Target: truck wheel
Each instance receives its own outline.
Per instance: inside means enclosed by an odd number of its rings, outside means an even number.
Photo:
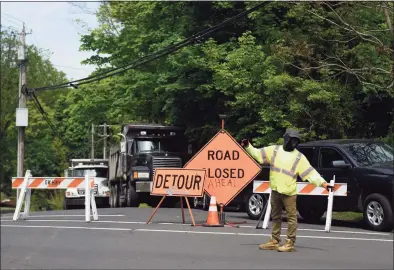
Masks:
[[[64,198],[63,205],[63,209],[66,210],[68,209],[67,200],[68,199]]]
[[[118,204],[120,208],[126,207],[127,205],[127,187],[123,187],[122,183],[121,185],[120,183],[118,186],[117,184],[118,192]]]
[[[109,185],[110,194],[109,199],[109,204],[110,208],[114,208],[113,199],[113,190],[112,185]]]
[[[140,203],[139,201],[138,194],[136,191],[135,186],[129,182],[126,193],[126,203],[127,207],[139,207]]]
[[[114,191],[115,197],[114,195],[115,199],[114,197],[115,201],[115,208],[117,208],[121,207],[120,204],[120,188],[119,184],[115,184],[114,187],[114,189],[115,193]]]
[[[380,194],[375,193],[368,196],[365,200],[363,206],[363,215],[364,221],[370,229],[377,231],[387,231],[393,229],[393,210],[388,199],[384,196]]]
[[[313,196],[299,196],[297,202],[297,209],[299,213],[305,222],[310,223],[318,223],[324,214],[326,210],[324,206],[324,202],[318,199],[319,198],[314,198],[312,199]]]
[[[260,217],[264,208],[267,203],[267,201],[261,194],[251,193],[249,193],[245,201],[245,205],[246,211],[250,219],[254,220],[258,220]]]
[[[110,204],[110,208],[116,208],[116,196],[115,185],[111,185],[110,188],[110,200],[109,198]]]

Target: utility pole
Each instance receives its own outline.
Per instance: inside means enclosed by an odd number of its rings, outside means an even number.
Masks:
[[[92,128],[91,132],[92,140],[91,144],[92,142],[91,151],[91,159],[94,159],[94,125],[92,122]]]
[[[110,135],[107,134],[107,127],[111,127],[113,125],[107,125],[105,122],[103,125],[99,125],[99,127],[103,127],[104,131],[103,129],[103,135],[99,135],[102,137],[103,137],[104,142],[103,145],[103,159],[106,159],[107,157],[107,139]]]
[[[103,137],[103,159],[106,159],[107,157],[107,139],[110,135],[107,134],[107,128],[112,126],[113,125],[108,125],[105,123],[102,125],[96,125],[96,127],[103,127],[104,131],[103,130],[103,134],[97,134],[101,137]],[[91,159],[94,159],[94,138],[95,130],[95,126],[92,122],[92,128],[91,132],[92,140],[91,138],[92,143],[91,150]],[[100,141],[99,139],[98,143]]]
[[[18,59],[20,62],[20,68],[19,91],[19,107],[17,110],[18,141],[17,158],[17,177],[23,177],[24,163],[24,150],[25,128],[27,125],[28,115],[26,105],[26,96],[24,90],[25,86],[26,88],[27,79],[26,75],[27,71],[26,65],[27,61],[26,56],[26,36],[25,25],[23,24],[21,35],[20,33],[21,38],[21,42],[18,54]]]
[[[103,159],[106,159],[106,154],[107,138],[107,126],[105,122],[104,125],[104,138],[103,153]]]

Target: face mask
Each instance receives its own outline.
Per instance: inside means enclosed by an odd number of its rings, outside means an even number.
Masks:
[[[291,138],[289,135],[285,135],[284,138],[284,150],[289,152],[294,150],[297,146],[299,143],[299,139],[295,138]]]

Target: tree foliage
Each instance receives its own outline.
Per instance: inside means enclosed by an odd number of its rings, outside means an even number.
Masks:
[[[17,140],[18,131],[15,122],[16,116],[15,112],[19,102],[19,69],[17,57],[18,48],[20,44],[17,36],[9,29],[2,29],[0,33],[1,47],[1,68],[0,72],[1,76],[0,109],[1,115],[0,120],[0,176],[1,186],[5,188],[9,191],[11,177],[16,176]],[[32,102],[28,99],[27,104],[29,115],[29,121],[25,133],[25,163],[24,169],[30,169],[33,175],[38,175],[53,176],[60,175],[66,164],[65,149],[61,142],[57,139]],[[30,44],[27,49],[28,64],[27,73],[27,82],[29,87],[35,87],[44,84],[49,84],[60,83],[66,81],[65,74],[56,70],[48,59],[48,53]],[[37,94],[42,106],[49,116],[49,118],[53,118],[54,108],[52,105],[65,93],[61,91],[54,93],[49,93]]]
[[[185,125],[191,138],[202,144],[219,128],[218,114],[225,112],[231,114],[226,127],[236,138],[251,137],[260,145],[278,142],[286,127],[295,127],[303,131],[306,139],[373,137],[386,137],[392,124],[393,82],[392,36],[388,35],[390,27],[384,12],[393,13],[392,3],[322,2],[272,2],[248,16],[227,26],[201,42],[187,47],[178,52],[112,79],[115,87],[111,89],[117,104],[109,110],[130,119]],[[113,23],[109,24],[108,19],[81,39],[83,50],[96,51],[97,55],[87,59],[86,63],[105,64],[116,67],[170,45],[255,5],[255,2],[182,2],[178,3],[156,2],[113,2],[103,4],[97,15],[98,18],[110,18]],[[107,58],[101,58],[100,53],[109,54]]]
[[[133,122],[161,123],[185,126],[190,140],[195,142],[198,148],[205,144],[220,128],[218,114],[227,113],[226,128],[236,139],[251,138],[258,147],[279,142],[285,129],[292,126],[302,131],[305,140],[343,138],[385,138],[393,143],[394,53],[393,2],[339,2],[267,2],[265,6],[192,44],[174,53],[114,76],[71,90],[43,91],[39,96],[62,138],[56,140],[37,113],[32,114],[28,130],[30,139],[27,149],[27,162],[37,173],[50,174],[61,173],[67,159],[90,156],[90,124],[113,124],[111,134],[119,133],[121,124]],[[95,52],[93,56],[82,62],[97,65],[97,69],[93,74],[124,65],[162,49],[221,22],[257,4],[252,2],[113,2],[102,2],[96,15],[100,25],[81,37],[81,50]],[[2,104],[9,100],[2,108],[1,132],[2,148],[8,160],[15,160],[16,132],[14,121],[18,71],[11,63],[16,52],[9,34],[3,38],[2,47],[2,74],[7,74],[2,81]],[[32,45],[28,85],[32,87],[53,84],[64,79],[64,74],[57,72],[36,48]],[[13,163],[3,165],[6,177],[10,177],[15,170]],[[95,156],[101,155],[102,142],[96,133]],[[36,154],[33,149],[46,149]]]

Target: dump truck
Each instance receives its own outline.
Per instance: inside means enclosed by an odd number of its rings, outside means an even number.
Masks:
[[[88,170],[94,171],[97,174],[94,178],[94,190],[96,205],[99,207],[109,207],[109,201],[110,193],[108,185],[108,178],[109,174],[108,159],[71,159],[71,167],[64,171],[66,177],[85,177],[85,171]],[[84,206],[85,202],[85,189],[69,188],[65,190],[64,209],[70,209],[76,206]]]
[[[122,126],[122,132],[118,134],[122,137],[121,142],[110,147],[109,164],[110,208],[125,207],[138,207],[141,203],[145,203],[151,206],[155,206],[158,202],[160,198],[150,195],[154,174],[156,168],[182,168],[187,161],[192,157],[192,145],[188,143],[187,137],[184,135],[185,129],[181,127],[168,126],[157,124],[127,124]],[[173,206],[175,202],[172,197],[165,200],[168,206]]]

